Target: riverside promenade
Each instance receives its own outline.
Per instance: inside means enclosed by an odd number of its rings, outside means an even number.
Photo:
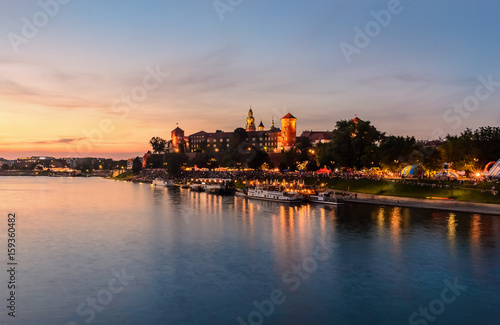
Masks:
[[[450,211],[455,212],[460,212],[486,214],[500,216],[500,205],[449,200],[431,199],[423,199],[403,197],[388,196],[367,194],[351,192],[345,192],[348,196],[344,198],[345,202],[394,206],[414,208],[418,208]]]

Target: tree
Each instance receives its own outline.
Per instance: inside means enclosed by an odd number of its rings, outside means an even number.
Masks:
[[[165,155],[165,160],[167,172],[170,175],[175,176],[173,177],[180,175],[182,168],[183,164],[187,161],[187,157],[184,153],[180,152],[181,153],[170,153]]]
[[[357,118],[352,120],[342,120],[337,122],[335,130],[333,132],[333,137],[331,142],[321,146],[318,146],[319,152],[318,162],[322,165],[333,165],[332,161],[341,166],[359,169],[363,167],[371,167],[379,165],[379,157],[378,146],[385,136],[384,133],[378,131],[374,126],[370,125],[370,121],[365,121]]]
[[[253,154],[250,157],[247,163],[249,168],[255,169],[259,169],[266,162],[269,166],[270,160],[270,158],[268,154],[264,151],[258,149],[254,147],[252,147]]]
[[[160,154],[153,154],[147,158],[146,164],[147,168],[154,168],[158,169],[159,168],[163,168],[164,159],[164,155]]]
[[[479,165],[484,166],[491,161],[495,161],[499,159],[500,151],[500,127],[481,127],[474,132],[473,136],[473,140],[475,152],[475,162]]]
[[[160,153],[164,152],[166,147],[167,141],[163,139],[160,137],[153,137],[149,142],[152,147],[154,153]]]
[[[413,163],[412,161],[412,154],[417,148],[416,141],[414,137],[390,136],[385,138],[380,145],[380,163],[382,167],[390,170],[395,171],[401,169],[405,165]]]
[[[306,165],[306,171],[317,171],[319,168],[316,162],[317,161],[308,161]]]
[[[233,133],[229,141],[229,147],[227,151],[220,157],[226,166],[234,167],[241,166],[248,163],[252,159],[255,152],[252,152],[250,144],[247,142],[248,136],[247,132],[242,128],[236,128]]]
[[[295,148],[293,148],[289,150],[282,153],[282,162],[286,167],[289,171],[293,171],[297,169],[299,154]],[[281,169],[281,165],[280,163],[280,167]]]
[[[140,158],[139,157],[135,157],[133,161],[132,168],[133,173],[135,174],[139,173],[142,168],[142,163]]]
[[[459,135],[447,135],[446,139],[440,148],[442,156],[445,162],[452,163],[452,167],[455,169],[471,169],[470,163],[474,161],[476,147],[474,149],[473,132],[469,129],[467,129]]]
[[[482,127],[474,131],[467,129],[463,131],[460,135],[447,135],[446,140],[440,148],[443,159],[447,162],[453,163],[453,168],[472,171],[481,168],[491,161],[497,161],[500,150],[500,127]]]
[[[433,171],[440,170],[443,166],[443,161],[440,150],[433,148],[431,148],[427,150],[422,149],[422,152],[425,152],[426,154],[423,161],[422,165],[426,171]]]
[[[338,162],[335,161],[335,153],[333,149],[333,145],[330,143],[318,143],[316,149],[316,158],[319,166],[321,167],[325,166],[328,167],[333,168]]]
[[[230,149],[237,149],[237,147],[246,142],[248,138],[248,135],[244,128],[236,128],[233,132],[233,133],[230,139]]]
[[[302,139],[298,139],[297,142],[296,147],[298,155],[297,157],[297,161],[301,162],[306,161],[310,161],[309,153],[313,146],[312,145],[309,139],[310,138],[304,138]]]

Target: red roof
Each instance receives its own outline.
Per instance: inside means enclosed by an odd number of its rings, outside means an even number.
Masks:
[[[289,113],[287,114],[283,117],[282,118],[282,119],[287,118],[291,118],[296,119],[294,116]]]
[[[177,134],[183,133],[184,132],[181,128],[177,127],[172,131],[172,133]]]

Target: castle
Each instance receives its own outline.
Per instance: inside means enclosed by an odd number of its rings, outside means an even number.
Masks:
[[[277,153],[287,151],[295,147],[297,141],[296,130],[296,119],[290,112],[281,118],[281,128],[275,128],[273,119],[270,129],[266,130],[262,120],[256,129],[252,108],[250,108],[246,121],[245,130],[248,136],[247,140],[250,145],[269,153]],[[171,133],[171,139],[167,145],[167,152],[195,152],[199,151],[212,150],[216,152],[226,150],[230,145],[230,140],[234,132],[228,132],[218,131],[211,133],[202,131],[186,136],[181,128],[177,127]]]

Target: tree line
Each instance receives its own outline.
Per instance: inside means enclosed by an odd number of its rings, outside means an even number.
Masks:
[[[448,135],[443,139],[433,143],[423,141],[419,142],[412,136],[400,136],[388,135],[378,130],[368,121],[356,120],[344,120],[337,122],[333,134],[332,142],[317,145],[318,154],[317,158],[319,165],[332,168],[345,167],[360,170],[364,168],[377,167],[393,171],[399,171],[407,165],[419,164],[427,170],[433,171],[441,169],[445,162],[451,163],[454,169],[472,172],[483,168],[487,163],[500,159],[500,127],[482,127],[474,131],[467,129],[458,135]]]

